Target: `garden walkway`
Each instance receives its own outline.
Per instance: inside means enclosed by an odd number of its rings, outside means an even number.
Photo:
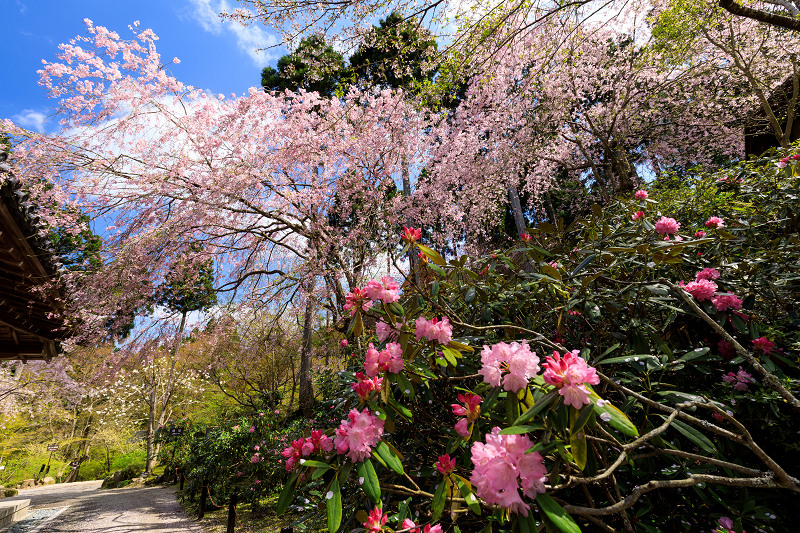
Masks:
[[[202,533],[203,529],[185,515],[177,501],[172,487],[144,487],[100,490],[101,480],[75,483],[52,485],[19,491],[19,496],[3,500],[31,499],[32,520],[19,522],[10,529],[9,533],[126,533],[150,532],[157,533]]]

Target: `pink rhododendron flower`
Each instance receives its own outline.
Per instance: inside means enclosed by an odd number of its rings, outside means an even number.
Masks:
[[[346,339],[344,339],[340,341],[340,346],[343,348],[348,346],[349,344],[348,340]]]
[[[720,273],[714,268],[704,268],[696,274],[695,280],[705,279],[708,280],[714,280],[720,278]]]
[[[787,166],[789,162],[789,158],[787,157],[783,157],[777,164],[777,166],[780,168],[784,168]]]
[[[716,529],[711,533],[735,533],[735,528],[734,523],[732,519],[728,517],[720,517],[718,520],[718,525]],[[747,533],[743,528],[742,533]]]
[[[736,374],[732,372],[725,374],[722,378],[725,383],[732,385],[735,390],[742,391],[747,390],[748,383],[754,383],[752,375],[743,370],[741,366]]]
[[[502,342],[491,346],[484,346],[481,355],[482,368],[478,373],[484,377],[484,382],[488,383],[493,386],[499,386],[502,380],[504,391],[517,392],[527,386],[529,380],[539,372],[539,358],[530,348],[526,342],[520,343],[514,342],[510,344]],[[507,372],[503,378],[503,371]]]
[[[422,230],[415,228],[404,227],[404,229],[400,236],[403,241],[410,245],[421,239],[422,235]]]
[[[468,439],[471,435],[469,428],[471,423],[465,418],[460,418],[454,426],[454,430],[461,436],[465,439]]]
[[[250,434],[251,433],[255,432],[255,427],[253,426],[251,426],[249,430]]]
[[[769,340],[763,336],[759,338],[752,341],[754,348],[761,351],[765,354],[769,354],[773,352],[775,347],[775,342]]]
[[[402,357],[402,346],[397,343],[388,343],[383,351],[378,351],[371,342],[369,343],[364,366],[366,375],[370,378],[376,376],[381,372],[399,373],[402,369],[404,364]]]
[[[444,455],[440,456],[435,464],[436,469],[443,475],[453,472],[456,464],[455,458],[451,458],[448,453]]]
[[[710,300],[715,294],[717,290],[717,286],[713,281],[705,279],[700,279],[684,284],[681,281],[679,284],[684,290],[692,295],[696,300],[701,301]]]
[[[457,416],[466,416],[471,421],[477,420],[480,414],[480,404],[482,400],[480,395],[469,393],[464,393],[457,396],[458,400],[463,404],[451,404],[452,411]]]
[[[681,226],[675,219],[667,217],[662,216],[655,224],[655,230],[657,234],[664,235],[671,235],[676,234]]]
[[[432,526],[430,524],[426,524],[423,528],[419,528],[412,520],[408,519],[404,519],[402,523],[402,528],[408,530],[408,533],[442,533],[441,525],[437,524]]]
[[[328,452],[332,451],[334,447],[334,443],[332,439],[325,434],[324,430],[312,430],[309,437],[306,440],[311,442],[314,448],[314,452],[320,452],[318,451]]]
[[[471,449],[474,468],[470,480],[475,487],[477,495],[490,504],[495,504],[528,517],[529,505],[523,502],[519,492],[520,487],[525,496],[535,499],[538,493],[544,493],[547,470],[543,464],[543,457],[537,452],[525,453],[534,445],[526,435],[500,435],[500,427],[495,427],[486,437],[486,443],[474,442]]]
[[[709,218],[705,223],[705,226],[712,229],[720,229],[725,227],[724,221],[722,218],[714,216]]]
[[[632,220],[637,221],[643,219],[645,215],[643,211],[638,211],[632,215]]]
[[[382,510],[376,506],[368,515],[367,521],[362,524],[366,530],[374,533],[378,533],[386,523],[388,519],[388,514],[383,514]]]
[[[520,240],[521,238],[522,242],[527,243],[531,241],[533,239],[532,238],[529,234],[525,233],[521,233],[520,236]]]
[[[357,378],[357,382],[351,384],[351,389],[355,391],[359,398],[365,401],[368,400],[372,392],[375,391],[379,392],[382,388],[383,378],[378,377],[374,377],[370,379],[359,371],[355,376]]]
[[[647,191],[645,190],[639,190],[635,192],[634,197],[637,199],[641,200],[645,200],[647,199],[649,195]]]
[[[258,463],[261,459],[259,453],[255,453],[251,458],[250,462],[253,463]]]
[[[579,409],[584,405],[591,403],[589,398],[590,393],[584,384],[588,383],[594,385],[599,384],[599,379],[594,368],[588,365],[584,359],[580,357],[578,350],[566,353],[562,359],[559,353],[554,351],[552,357],[547,357],[546,362],[542,365],[545,370],[543,376],[545,382],[558,388],[560,394],[564,399],[564,403]]]
[[[743,303],[740,298],[733,294],[718,294],[711,299],[712,303],[718,311],[725,311],[729,309],[741,310]]]
[[[731,343],[726,340],[722,339],[717,343],[718,354],[724,358],[731,358],[735,353],[735,349]]]
[[[694,235],[695,238],[702,238],[706,236],[706,232],[702,230],[698,230]]]
[[[354,462],[364,461],[370,456],[372,447],[380,441],[384,428],[384,421],[371,413],[365,408],[360,412],[356,409],[352,409],[348,415],[348,420],[343,420],[337,429],[334,441],[335,448],[338,454],[347,456]]]
[[[384,276],[380,282],[374,279],[369,281],[367,285],[363,290],[367,297],[372,301],[380,300],[387,304],[399,301],[399,285],[392,277]]]
[[[416,327],[415,334],[418,341],[423,337],[432,341],[436,341],[440,344],[444,345],[448,343],[452,340],[452,329],[448,317],[444,316],[440,322],[436,317],[429,321],[423,317],[419,317],[416,321]]]
[[[343,307],[345,311],[350,311],[350,315],[351,317],[355,315],[356,311],[361,310],[366,311],[370,309],[373,303],[368,299],[366,293],[361,288],[356,288],[351,292],[346,295],[346,302]]]
[[[380,320],[376,324],[376,333],[378,338],[380,342],[384,342],[391,338],[396,338],[399,332],[390,325]]]

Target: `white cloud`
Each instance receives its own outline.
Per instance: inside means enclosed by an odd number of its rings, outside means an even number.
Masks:
[[[225,12],[230,12],[231,8],[226,0],[189,0],[194,9],[192,15],[205,31],[214,35],[232,34],[236,39],[237,47],[249,56],[257,67],[261,68],[277,57],[263,49],[279,43],[276,37],[266,32],[262,27],[253,25],[247,27],[235,22],[223,21],[218,14]]]
[[[24,109],[21,113],[13,116],[12,119],[15,123],[26,128],[40,133],[44,133],[44,123],[47,119],[47,116],[43,113],[39,111],[31,109]]]

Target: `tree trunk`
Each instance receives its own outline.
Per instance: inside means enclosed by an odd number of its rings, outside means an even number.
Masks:
[[[527,230],[519,196],[517,188],[512,184],[508,189],[508,198],[511,207],[518,236],[524,234]]]
[[[309,286],[304,317],[303,334],[300,358],[299,383],[299,403],[300,409],[304,416],[310,417],[313,412],[314,396],[311,373],[312,357],[313,318],[314,306],[313,294],[316,284],[316,279],[312,277]]]
[[[145,472],[149,475],[155,465],[155,427],[156,405],[156,385],[154,381],[149,400],[147,435],[146,436],[146,459]]]
[[[406,198],[410,198],[411,194],[411,189],[409,167],[408,161],[406,155],[403,153],[401,161],[401,168],[403,188],[403,196]],[[413,272],[414,277],[414,281],[418,286],[420,283],[418,265],[418,258],[413,247],[407,252],[407,255],[409,262],[410,271]],[[406,218],[404,222],[406,226],[411,227],[412,223],[410,219]]]

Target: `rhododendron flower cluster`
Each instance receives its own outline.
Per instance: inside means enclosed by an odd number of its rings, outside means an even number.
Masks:
[[[717,285],[713,281],[706,279],[699,279],[685,284],[681,281],[679,284],[686,292],[690,293],[693,297],[699,301],[711,300],[716,293],[717,289]]]
[[[362,524],[366,530],[374,533],[378,533],[386,523],[388,519],[388,513],[384,514],[381,509],[376,506],[373,510],[369,512],[367,521]]]
[[[482,398],[478,395],[470,393],[458,394],[458,400],[463,404],[451,404],[452,411],[457,416],[463,417],[456,423],[454,428],[458,434],[465,438],[469,437],[471,433],[469,429],[470,424],[479,418],[480,414],[480,405]]]
[[[695,238],[702,238],[706,236],[706,232],[702,230],[698,230],[694,235]]]
[[[441,525],[437,524],[432,526],[430,524],[426,524],[423,528],[419,528],[412,520],[408,519],[404,519],[402,523],[402,528],[407,530],[411,533],[442,533]]]
[[[647,199],[649,195],[647,191],[645,190],[637,190],[634,195],[636,199],[642,200],[646,200]]]
[[[300,459],[319,452],[329,452],[333,450],[334,446],[334,441],[325,434],[323,430],[312,430],[308,438],[302,438],[294,440],[291,444],[282,451],[281,455],[286,458],[285,469],[290,472]]]
[[[742,391],[747,390],[748,384],[756,382],[752,379],[752,375],[745,371],[740,366],[737,373],[730,372],[722,376],[723,381],[727,384],[732,385],[735,390]]]
[[[644,219],[644,218],[645,215],[643,211],[638,211],[632,215],[632,220],[636,221]]]
[[[422,235],[422,230],[417,228],[404,227],[404,229],[400,236],[403,241],[410,245],[416,242],[421,239]]]
[[[391,276],[383,276],[380,282],[374,279],[369,281],[367,285],[363,290],[367,297],[374,301],[380,300],[387,304],[399,301],[399,285]]]
[[[399,373],[403,368],[404,362],[402,358],[402,346],[397,343],[388,343],[384,350],[378,351],[371,342],[366,353],[366,359],[364,365],[366,375],[370,378],[376,376],[381,372]]]
[[[705,226],[712,229],[720,229],[725,227],[724,221],[721,217],[712,216],[705,222]]]
[[[752,341],[754,348],[761,351],[765,354],[769,354],[773,352],[775,348],[775,342],[769,340],[763,336]]]
[[[520,487],[524,496],[535,499],[538,493],[544,493],[547,472],[541,455],[537,452],[525,453],[533,446],[533,442],[525,435],[500,435],[500,427],[494,427],[490,434],[486,434],[486,443],[474,442],[471,449],[474,468],[470,480],[475,487],[477,495],[490,504],[495,504],[509,509],[510,511],[528,516],[529,505],[522,501],[519,491]]]
[[[545,382],[558,388],[560,394],[564,399],[564,403],[579,409],[584,405],[591,403],[590,393],[586,387],[586,383],[595,385],[600,383],[595,368],[588,365],[584,359],[580,357],[578,350],[574,350],[565,354],[562,359],[558,352],[553,352],[553,357],[548,357],[543,365],[544,371],[543,378]]]
[[[654,229],[656,233],[667,236],[671,235],[676,234],[681,226],[675,219],[663,216],[656,222]]]
[[[380,342],[384,342],[390,338],[395,338],[398,336],[399,332],[389,324],[388,324],[381,320],[376,323],[376,334]]]
[[[456,462],[455,458],[451,458],[448,453],[438,457],[435,467],[441,474],[446,475],[454,471]]]
[[[714,280],[720,278],[720,273],[714,268],[704,268],[696,274],[695,279],[698,280],[702,279],[709,280]]]
[[[737,310],[741,310],[743,303],[741,299],[733,294],[726,293],[722,294],[718,294],[711,299],[712,303],[718,311],[725,311],[729,309]]]
[[[367,311],[372,307],[372,301],[369,300],[366,293],[363,289],[356,287],[353,291],[346,294],[346,302],[343,307],[345,311],[350,311],[350,316],[353,317],[358,310]]]
[[[529,234],[525,233],[521,233],[520,236],[520,240],[521,238],[522,242],[527,243],[531,241],[533,239],[532,238]]]
[[[371,413],[365,408],[360,412],[356,409],[352,409],[348,415],[348,420],[343,420],[337,429],[334,443],[337,453],[349,457],[352,462],[360,462],[370,457],[372,447],[380,441],[384,430],[384,421]]]
[[[415,334],[418,341],[424,337],[431,341],[436,341],[440,344],[444,345],[448,343],[452,340],[452,327],[447,316],[440,319],[434,318],[430,321],[422,317],[417,318],[415,325],[416,325]]]
[[[357,382],[351,384],[352,390],[356,392],[360,399],[365,401],[368,400],[373,391],[380,392],[383,382],[383,378],[377,377],[368,378],[364,373],[359,372],[355,375]]]
[[[493,386],[499,386],[502,380],[504,391],[517,392],[528,385],[529,380],[539,372],[539,358],[530,348],[526,342],[520,343],[514,342],[510,344],[502,342],[489,347],[484,345],[481,355],[482,368],[478,371],[483,377],[485,382]]]

